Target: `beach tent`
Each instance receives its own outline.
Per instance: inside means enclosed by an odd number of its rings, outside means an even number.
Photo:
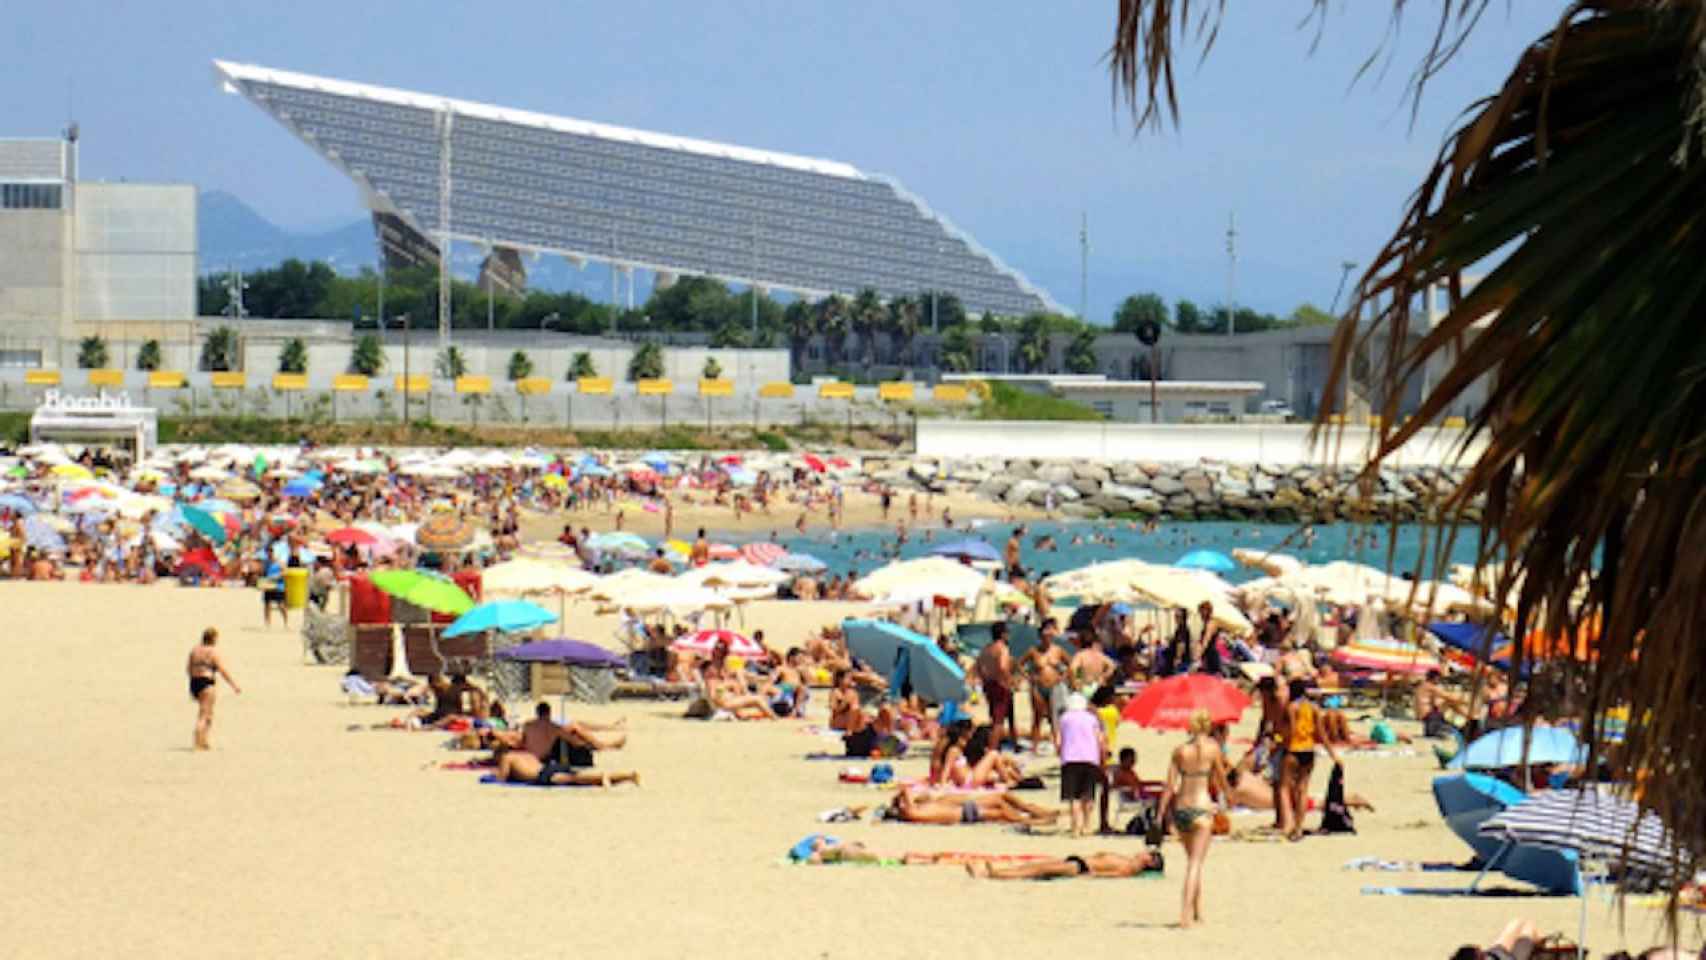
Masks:
[[[1574,855],[1543,847],[1508,842],[1482,833],[1480,827],[1494,816],[1523,802],[1527,796],[1512,786],[1491,776],[1470,773],[1436,777],[1432,785],[1436,805],[1450,830],[1472,848],[1483,867],[1468,889],[1475,892],[1489,871],[1496,869],[1508,876],[1554,893],[1577,894],[1582,889]]]

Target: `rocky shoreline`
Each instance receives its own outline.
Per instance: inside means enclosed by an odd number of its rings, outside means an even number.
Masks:
[[[896,487],[941,490],[951,487],[969,489],[983,499],[1018,508],[1052,509],[1060,516],[1083,519],[1151,517],[1174,520],[1233,520],[1291,522],[1381,519],[1418,522],[1435,518],[1438,507],[1456,488],[1466,471],[1462,468],[1430,466],[1383,468],[1369,484],[1357,483],[1355,468],[1313,465],[1237,464],[1206,460],[1185,464],[1142,461],[1109,465],[1090,462],[1041,461],[1025,458],[1006,460],[940,461],[929,458],[888,459],[866,456],[865,475]],[[1462,520],[1479,521],[1481,502],[1471,502]]]

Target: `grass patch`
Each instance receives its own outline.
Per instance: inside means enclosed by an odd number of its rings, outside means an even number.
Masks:
[[[1099,421],[1106,418],[1090,407],[1052,395],[1039,394],[998,382],[988,382],[989,398],[977,408],[977,418],[982,420],[1025,421]]]
[[[21,446],[28,443],[29,429],[29,424],[32,414],[25,412],[2,412],[0,416],[0,444],[15,446]]]
[[[774,453],[786,452],[790,449],[790,445],[786,438],[778,434],[764,431],[754,432],[754,439],[767,450]]]
[[[665,428],[604,431],[572,430],[556,427],[482,424],[479,428],[421,420],[407,426],[393,421],[356,421],[336,423],[243,417],[160,417],[159,443],[275,445],[294,444],[304,439],[323,446],[537,447],[630,450],[764,450],[783,453],[793,448],[789,438],[804,433],[804,442],[848,444],[847,431],[820,426],[764,431],[736,427],[709,431],[689,424],[673,424]],[[0,413],[0,441],[26,442],[29,413]],[[851,435],[852,446],[892,450],[895,439],[861,430]]]

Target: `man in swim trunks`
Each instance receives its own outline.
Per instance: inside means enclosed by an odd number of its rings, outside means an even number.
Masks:
[[[1066,651],[1055,642],[1059,632],[1058,623],[1051,618],[1043,621],[1040,633],[1041,642],[1021,656],[1018,666],[1019,672],[1027,678],[1031,697],[1032,723],[1030,735],[1033,745],[1033,753],[1040,753],[1042,744],[1041,731],[1045,721],[1051,731],[1048,739],[1052,742],[1059,714],[1064,711],[1069,690],[1065,677],[1069,661]]]
[[[903,822],[938,825],[969,824],[983,822],[1025,824],[1043,824],[1055,822],[1060,813],[1025,802],[1009,792],[968,794],[924,795],[903,789],[897,794],[890,809]]]
[[[992,641],[979,655],[976,666],[989,707],[993,734],[998,745],[1004,722],[1012,739],[1017,740],[1016,719],[1013,715],[1013,664],[1007,642],[1008,628],[1004,621],[998,621],[991,627]]]
[[[1274,829],[1283,829],[1284,825],[1280,816],[1280,786],[1285,748],[1287,714],[1285,697],[1275,677],[1271,675],[1260,679],[1257,684],[1262,713],[1255,739],[1255,751],[1262,759],[1262,774],[1271,788],[1270,804],[1275,813]]]
[[[216,647],[219,632],[210,626],[203,632],[201,643],[190,650],[186,671],[189,679],[189,694],[198,705],[198,714],[194,730],[193,746],[196,751],[211,750],[209,740],[216,700],[215,682],[218,677],[223,677],[235,693],[241,694],[241,689],[229,673]]]
[[[1099,852],[1084,856],[1069,856],[1059,859],[1029,860],[1013,862],[970,861],[965,864],[966,871],[972,877],[988,879],[1050,879],[1089,876],[1096,878],[1129,878],[1151,873],[1161,873],[1164,869],[1164,859],[1160,850],[1148,850],[1132,855],[1107,852]]]
[[[1115,672],[1118,665],[1103,652],[1101,635],[1096,630],[1080,631],[1078,638],[1081,648],[1070,660],[1068,673],[1069,681],[1073,689],[1087,697],[1092,696]]]
[[[638,787],[640,781],[636,772],[582,773],[565,766],[543,763],[538,758],[523,750],[512,750],[499,757],[496,776],[500,782],[532,783],[542,786],[608,786],[629,781]]]

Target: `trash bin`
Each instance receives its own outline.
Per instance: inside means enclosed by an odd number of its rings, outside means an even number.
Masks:
[[[301,567],[292,567],[283,571],[283,577],[286,608],[292,610],[300,610],[305,608],[307,600],[308,586],[308,569]]]

